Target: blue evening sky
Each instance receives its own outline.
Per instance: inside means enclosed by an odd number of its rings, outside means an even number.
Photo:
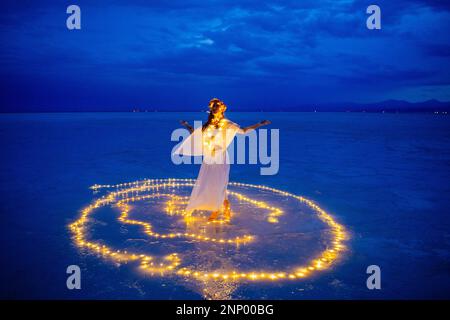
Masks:
[[[373,102],[390,99],[401,99],[415,102],[429,99],[450,100],[450,2],[434,0],[370,0],[297,0],[275,1],[247,0],[134,0],[48,1],[5,0],[0,3],[0,74],[1,84],[0,111],[79,111],[147,109],[170,110],[194,110],[203,108],[211,97],[220,97],[235,111],[253,109],[286,109],[311,104],[325,104],[345,102]],[[374,3],[381,7],[382,30],[366,29],[366,7]],[[66,7],[74,3],[81,7],[81,30],[67,30],[66,25]]]

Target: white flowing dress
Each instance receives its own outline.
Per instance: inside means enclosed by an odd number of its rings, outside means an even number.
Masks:
[[[226,196],[229,179],[230,165],[228,159],[227,149],[237,132],[238,133],[243,133],[242,129],[236,124],[226,119],[224,128],[206,130],[202,133],[201,128],[196,129],[180,146],[175,152],[176,154],[195,155],[199,155],[198,152],[185,151],[190,150],[201,140],[203,160],[198,177],[193,188],[186,210],[187,213],[197,210],[217,211],[221,209]],[[194,139],[200,135],[201,133],[201,139]]]
[[[230,164],[208,164],[203,162],[201,166],[199,174],[191,194],[188,204],[186,208],[186,212],[191,212],[195,210],[202,210],[215,211],[220,210],[226,197],[227,187],[229,179]]]

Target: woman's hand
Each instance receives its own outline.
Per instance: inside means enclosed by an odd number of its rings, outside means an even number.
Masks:
[[[194,130],[195,129],[191,126],[190,126],[188,122],[184,120],[181,120],[179,121],[181,125],[187,128],[190,133],[192,133]]]
[[[271,121],[267,120],[263,120],[251,126],[246,127],[242,128],[240,133],[242,133],[244,134],[251,130],[253,130],[265,125],[267,125],[271,123]]]

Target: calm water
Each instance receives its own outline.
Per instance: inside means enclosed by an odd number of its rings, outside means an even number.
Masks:
[[[449,116],[416,114],[283,113],[230,113],[228,117],[244,126],[266,118],[273,121],[272,128],[280,128],[280,172],[274,176],[259,176],[259,166],[234,165],[231,170],[231,180],[270,186],[314,199],[345,225],[351,233],[346,256],[331,269],[300,282],[252,283],[234,287],[232,298],[252,298],[299,299],[450,298],[450,120]],[[94,196],[88,187],[96,183],[117,183],[145,178],[196,178],[198,166],[174,166],[170,160],[170,152],[174,144],[170,139],[171,131],[178,126],[178,119],[194,120],[203,118],[203,114],[187,113],[140,113],[94,114],[46,114],[0,115],[1,167],[0,173],[1,253],[0,298],[182,299],[202,299],[197,288],[178,279],[142,277],[134,268],[107,263],[93,255],[81,253],[72,243],[67,226]],[[382,272],[382,290],[374,292],[366,289],[366,267],[372,264],[380,265]],[[77,291],[66,290],[66,266],[76,264],[82,268],[82,289]],[[309,250],[306,244],[301,250]]]

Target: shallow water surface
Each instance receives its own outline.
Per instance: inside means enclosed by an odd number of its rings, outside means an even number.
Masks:
[[[229,113],[230,119],[244,126],[266,118],[272,120],[272,128],[280,128],[280,172],[273,176],[259,176],[259,166],[232,165],[231,181],[268,186],[306,197],[315,201],[345,227],[349,234],[345,254],[328,269],[297,281],[258,281],[242,284],[210,282],[202,283],[181,277],[157,277],[143,273],[132,263],[121,264],[103,259],[74,245],[68,225],[79,217],[80,210],[101,194],[93,194],[89,187],[94,184],[111,184],[149,178],[196,178],[199,165],[174,165],[170,160],[170,152],[174,145],[169,136],[180,120],[202,119],[203,114],[187,113],[83,113],[77,114],[6,114],[0,116],[0,135],[2,150],[0,178],[2,255],[1,298],[198,299],[205,297],[299,299],[450,298],[450,291],[450,186],[450,118],[441,115],[409,114],[299,113]],[[264,221],[264,212],[249,211],[247,205],[231,198],[236,214],[230,224],[210,229],[202,223],[190,225],[192,233],[200,232],[232,235],[242,233],[266,234],[268,241],[260,239],[237,250],[179,239],[167,243],[167,247],[156,246],[135,227],[117,223],[117,210],[106,207],[97,211],[88,236],[107,241],[112,245],[155,250],[152,254],[164,254],[181,248],[182,260],[192,266],[208,266],[208,270],[239,268],[299,265],[328,245],[327,228],[307,210],[282,199],[273,199],[277,204],[298,213],[281,216],[278,224]],[[187,228],[182,219],[164,214],[151,218],[156,209],[162,212],[156,201],[143,201],[135,206],[135,217],[151,220],[155,227]],[[372,264],[380,265],[382,272],[382,291],[371,291],[366,288],[366,267]],[[82,290],[71,291],[66,288],[66,266],[78,264],[82,271]],[[267,202],[272,195],[260,194]]]

